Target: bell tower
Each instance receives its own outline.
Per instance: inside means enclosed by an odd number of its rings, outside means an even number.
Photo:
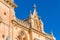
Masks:
[[[13,35],[10,33],[10,28],[14,26],[12,25],[11,20],[15,19],[14,18],[14,14],[15,15],[14,9],[16,6],[13,1],[15,0],[0,0],[0,36],[1,34],[0,39],[3,40],[6,38],[6,40],[11,39],[13,38],[9,35]],[[11,28],[11,30],[12,30],[12,29]]]
[[[16,6],[14,3],[14,0],[0,0],[0,18],[2,18],[2,22],[7,23],[5,24],[9,24],[9,20],[10,22],[13,18],[14,14],[15,14],[14,9]]]

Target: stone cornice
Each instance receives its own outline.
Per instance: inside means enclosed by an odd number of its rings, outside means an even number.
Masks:
[[[22,28],[28,31],[28,30],[32,29],[31,30],[39,35],[43,36],[49,39],[52,39],[52,36],[45,33],[39,31],[33,28],[28,28],[23,25],[20,24],[13,20],[15,22],[13,24],[18,27]]]
[[[5,5],[10,8],[10,7],[15,8],[18,6],[12,2],[8,0],[0,0],[0,2],[4,4]]]
[[[5,0],[6,3],[10,5],[10,6],[15,8],[16,6],[14,3],[8,0]]]
[[[34,29],[35,28],[31,28],[33,32],[37,33],[37,34],[45,37],[52,40],[52,36],[47,34]]]

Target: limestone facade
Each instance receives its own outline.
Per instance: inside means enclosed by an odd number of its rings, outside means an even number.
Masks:
[[[53,33],[49,34],[48,34],[44,32],[43,23],[41,19],[40,20],[37,14],[36,7],[36,5],[34,5],[34,10],[33,14],[30,10],[30,14],[29,18],[25,19],[26,20],[21,20],[17,18],[16,18],[14,10],[15,7],[17,7],[13,1],[15,0],[0,0],[0,40],[55,40],[55,36],[54,38]]]

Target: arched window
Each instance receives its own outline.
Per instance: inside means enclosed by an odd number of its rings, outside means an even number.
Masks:
[[[38,40],[40,39],[34,38],[34,40]]]
[[[10,40],[10,36],[7,36],[6,40]]]
[[[18,36],[17,39],[18,40],[27,40],[27,36],[25,32],[24,31],[20,31]]]

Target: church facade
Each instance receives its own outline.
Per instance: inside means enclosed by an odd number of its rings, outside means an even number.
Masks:
[[[34,11],[32,13],[30,10],[30,15],[27,19],[23,20],[21,20],[17,18],[16,18],[14,10],[15,7],[16,9],[16,6],[14,2],[12,1],[14,0],[0,0],[0,40],[55,40],[55,36],[54,38],[53,33],[49,34],[48,34],[44,32],[43,23],[41,19],[40,20],[37,14],[36,7],[36,5],[34,5]]]

